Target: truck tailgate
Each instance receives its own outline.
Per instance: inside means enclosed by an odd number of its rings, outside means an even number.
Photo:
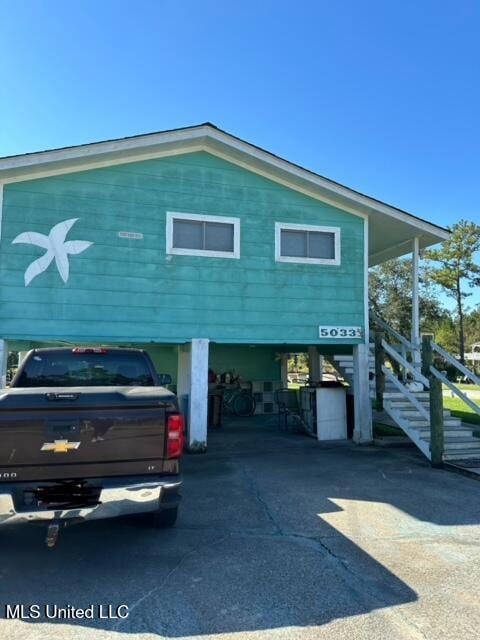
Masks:
[[[166,442],[166,422],[168,413],[178,413],[175,396],[166,389],[157,387],[90,387],[48,388],[11,388],[0,396],[0,480],[18,480],[85,477],[103,475],[125,475],[131,473],[168,472],[169,461],[165,460]]]

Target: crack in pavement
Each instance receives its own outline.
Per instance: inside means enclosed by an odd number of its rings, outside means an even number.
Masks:
[[[144,594],[131,605],[129,605],[129,618],[131,613],[156,592],[164,588],[164,583],[168,581],[192,555],[196,554],[204,544],[203,542],[184,554],[174,566],[165,576],[161,581],[160,584],[154,587]],[[128,618],[123,618],[113,625],[113,630],[116,631],[121,627],[128,622]],[[225,535],[213,541],[209,544],[212,546],[219,544],[230,536]]]
[[[347,586],[354,592],[358,602],[361,602],[366,592],[374,602],[376,602],[394,616],[397,616],[400,620],[424,639],[429,640],[425,632],[409,619],[399,609],[394,609],[393,605],[383,598],[376,588],[376,580],[374,584],[365,578],[365,574],[359,573],[351,567],[347,560],[338,555],[323,542],[326,537],[317,537],[284,530],[276,520],[273,515],[267,502],[263,497],[256,481],[248,472],[244,465],[240,468],[255,498],[262,507],[265,514],[276,532],[269,537],[289,539],[296,542],[308,543],[309,548],[317,552],[322,552],[322,556],[326,555],[344,572],[342,578]],[[346,574],[358,584],[356,586],[344,578]],[[339,534],[339,538],[344,536]]]

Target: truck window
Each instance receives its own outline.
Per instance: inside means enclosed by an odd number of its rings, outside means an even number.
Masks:
[[[15,383],[15,387],[102,386],[153,386],[155,383],[146,358],[140,353],[107,351],[100,353],[65,351],[38,352],[30,356],[19,378]]]

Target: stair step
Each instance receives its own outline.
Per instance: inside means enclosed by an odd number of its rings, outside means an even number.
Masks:
[[[353,355],[351,354],[334,354],[333,357],[335,359],[343,359],[352,361],[353,359]],[[375,359],[375,355],[371,354],[368,356],[369,360],[374,361]]]
[[[472,430],[467,428],[459,427],[444,427],[444,436],[449,438],[453,438],[472,437]],[[430,440],[430,427],[422,427],[420,428],[414,428],[421,438],[425,440]]]
[[[396,409],[402,410],[403,408],[410,409],[413,407],[412,403],[407,400],[394,400],[387,398],[390,406]],[[420,399],[418,403],[427,408],[429,407],[429,401],[427,401]],[[385,400],[385,395],[384,398]]]
[[[345,363],[342,361],[336,361],[334,364],[339,367],[345,370],[349,371],[353,371],[353,365],[351,362]],[[369,366],[369,371],[373,373],[375,372],[375,367],[372,365]]]
[[[409,426],[412,428],[423,427],[430,427],[430,421],[420,417],[417,419],[408,419]],[[444,421],[444,427],[457,427],[461,426],[461,419],[453,418],[448,420]]]
[[[444,452],[444,460],[450,460],[473,459],[479,459],[479,465],[480,463],[480,449],[455,449],[453,450]]]
[[[414,408],[413,409],[411,403],[409,409],[403,409],[396,407],[394,408],[397,409],[401,412],[401,416],[408,419],[412,418],[414,419],[419,416],[419,411]],[[451,413],[448,409],[443,411],[444,420],[448,419],[451,417]],[[428,404],[426,408],[428,409]]]
[[[394,400],[400,399],[398,400],[404,401],[405,396],[401,391],[397,391],[395,392],[388,392],[384,393],[384,399],[390,400]],[[429,400],[429,391],[424,392],[411,392],[417,400],[421,401],[424,400]]]
[[[471,450],[474,449],[480,451],[480,440],[477,438],[471,437],[469,438],[445,438],[444,443],[444,447],[445,451],[450,451],[456,449],[467,449]]]

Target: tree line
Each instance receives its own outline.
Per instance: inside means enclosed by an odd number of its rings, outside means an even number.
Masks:
[[[445,349],[459,358],[465,364],[465,353],[475,343],[480,343],[480,304],[468,307],[468,301],[476,288],[480,287],[480,267],[478,255],[480,251],[480,225],[463,219],[449,228],[451,235],[439,248],[426,250],[421,253],[420,272],[420,314],[421,332],[434,334],[434,340]],[[404,336],[409,337],[411,332],[412,286],[412,268],[411,259],[394,259],[370,269],[370,302],[375,312],[391,326]],[[454,302],[453,310],[442,302],[441,291]]]

